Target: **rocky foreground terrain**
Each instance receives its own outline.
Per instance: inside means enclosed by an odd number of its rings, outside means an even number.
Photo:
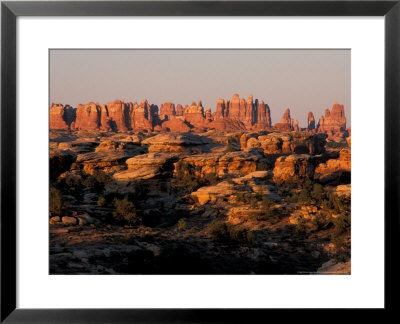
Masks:
[[[257,122],[224,118],[228,103],[221,101],[214,116],[201,110],[201,117],[170,118],[166,116],[178,113],[174,106],[162,106],[162,124],[146,123],[150,114],[143,109],[148,104],[134,105],[123,112],[125,122],[112,116],[114,108],[94,104],[76,109],[54,105],[50,110],[50,274],[269,274],[350,273],[350,265],[351,141],[346,128],[330,133],[329,126],[340,124],[340,118],[331,119],[329,112],[319,124],[320,131],[316,131],[314,117],[309,115],[309,128],[301,129],[290,119],[290,111],[286,112],[278,126],[271,127],[264,102]],[[200,122],[208,118],[207,122],[223,126],[199,128]],[[140,110],[146,118],[133,118]],[[182,113],[194,114],[191,106]],[[79,117],[89,111],[91,117]],[[127,107],[122,103],[113,103],[122,107]]]

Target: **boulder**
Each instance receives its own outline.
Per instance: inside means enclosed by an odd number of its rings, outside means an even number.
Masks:
[[[351,153],[350,149],[341,149],[338,159],[330,159],[325,162],[320,164],[316,167],[315,172],[314,178],[324,183],[328,183],[337,184],[345,182],[350,182],[351,162]]]
[[[293,154],[295,155],[283,156],[276,159],[273,171],[274,176],[273,179],[275,182],[284,181],[295,181],[307,179],[311,179],[314,174],[314,166],[312,162],[311,156],[306,154]]]
[[[69,216],[63,216],[62,219],[62,223],[65,225],[71,226],[72,225],[77,225],[78,223],[78,222],[77,218]]]
[[[192,134],[179,134],[167,133],[165,134],[160,134],[146,139],[142,141],[142,145],[147,145],[149,153],[163,152],[164,153],[186,152],[188,153],[194,150],[201,148],[198,148],[211,142],[205,137]]]
[[[173,163],[177,162],[179,157],[175,154],[155,153],[145,154],[136,156],[127,160],[126,163],[128,169],[124,171],[120,172],[114,174],[114,178],[119,181],[127,181],[149,179],[163,177],[167,176],[171,176],[174,168]]]

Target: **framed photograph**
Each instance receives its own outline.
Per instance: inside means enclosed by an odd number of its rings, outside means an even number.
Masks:
[[[399,206],[398,201],[400,5],[397,1],[132,1],[121,2],[3,1],[1,9],[1,320],[7,323],[34,322],[68,323],[189,322],[234,322],[268,315],[270,311],[369,309],[395,311],[394,293],[399,283],[393,262],[399,230]]]

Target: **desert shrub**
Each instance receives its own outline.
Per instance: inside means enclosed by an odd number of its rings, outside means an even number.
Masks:
[[[123,195],[117,192],[109,192],[105,194],[104,195],[103,197],[105,198],[106,202],[105,206],[110,207],[114,207],[114,200],[117,199],[123,199],[124,197]]]
[[[226,243],[241,244],[247,244],[251,243],[252,239],[252,233],[247,229],[242,227],[230,225],[227,224],[223,221],[214,220],[209,224],[207,228],[207,232],[211,237],[214,241]]]
[[[97,184],[97,183],[94,177],[90,175],[89,175],[82,181],[83,185],[87,188],[92,188],[96,186]]]
[[[319,202],[323,200],[324,196],[324,190],[322,185],[317,183],[315,185],[314,183],[311,193],[312,200],[313,199],[317,202]]]
[[[226,180],[228,183],[234,185],[235,183],[232,178],[228,177]]]
[[[305,189],[302,189],[299,194],[298,197],[298,202],[301,203],[305,204],[310,203],[311,199],[311,197],[309,191]]]
[[[339,215],[339,216],[333,219],[334,229],[335,233],[339,234],[341,233],[345,233],[349,231],[351,226],[351,222],[350,215]]]
[[[132,202],[125,198],[125,199],[120,200],[115,198],[114,203],[115,209],[113,213],[114,218],[118,220],[119,221],[124,221],[128,223],[128,224],[132,224],[136,222],[141,221],[140,217],[137,215],[135,206]]]
[[[258,201],[256,197],[257,196],[251,196],[249,203],[250,203],[251,208],[257,208],[258,206]]]
[[[252,193],[246,192],[238,192],[235,197],[236,202],[248,204],[251,203],[252,199],[255,197]]]
[[[113,178],[109,175],[106,173],[100,170],[95,170],[94,174],[93,172],[93,177],[97,183],[107,185],[107,184],[111,184],[113,182]]]
[[[229,237],[229,234],[227,224],[223,221],[213,220],[207,227],[207,232],[211,237],[213,240],[218,241],[227,241]]]
[[[252,232],[247,229],[242,227],[228,226],[230,240],[235,242],[244,244],[248,244],[252,242]]]
[[[107,201],[105,197],[101,196],[101,198],[100,196],[97,202],[97,205],[101,207],[105,207],[107,203]]]
[[[296,225],[296,229],[299,234],[304,234],[306,231],[307,226],[306,223],[307,223],[305,219],[301,218]]]
[[[326,148],[330,148],[339,149],[348,148],[349,146],[347,142],[340,142],[328,141],[326,144]]]
[[[263,162],[259,162],[256,167],[256,171],[266,171],[271,170],[271,166],[267,163]]]
[[[325,213],[319,213],[317,214],[316,214],[312,221],[313,225],[318,229],[316,230],[321,230],[327,228],[330,223],[330,221]]]
[[[224,153],[225,152],[226,153],[233,152],[237,151],[237,150],[232,143],[229,143],[225,149]]]
[[[334,193],[330,193],[332,194],[329,194],[328,199],[324,199],[321,204],[324,208],[333,210],[334,212],[339,213],[343,212],[350,211],[350,205],[345,201],[345,197],[340,197]]]
[[[260,186],[257,190],[255,194],[256,199],[259,201],[260,201],[264,198],[265,194],[264,196],[264,191],[262,186]]]
[[[134,187],[134,191],[133,192],[129,192],[127,195],[128,200],[133,202],[135,205],[139,205],[141,203],[145,202],[148,198],[150,191],[149,187],[142,184],[138,184]]]
[[[182,161],[179,161],[176,165],[176,182],[177,186],[185,190],[186,191],[191,192],[195,190],[199,185],[199,182],[194,175],[194,171],[192,167],[188,164]]]
[[[313,182],[309,179],[308,178],[306,179],[302,182],[301,183],[300,187],[304,190],[306,190],[308,193],[312,191],[313,187]]]
[[[63,212],[64,212],[66,208],[64,200],[61,191],[54,187],[51,187],[49,193],[49,209],[51,213],[57,215],[61,216]]]
[[[63,178],[58,177],[58,187],[64,192],[75,197],[78,201],[82,201],[83,197],[83,191],[84,187],[83,183],[83,179],[80,175],[76,174],[68,174]]]
[[[93,189],[92,190],[92,191],[100,193],[104,190],[105,185],[111,184],[113,181],[112,177],[100,170],[95,170],[93,174],[94,175],[87,174],[82,183],[84,187]]]
[[[187,225],[186,221],[184,219],[180,219],[177,224],[177,229],[181,231],[185,229],[186,229]]]
[[[207,173],[204,175],[204,179],[208,184],[212,185],[216,185],[214,184],[218,183],[218,178],[216,174],[217,173]]]
[[[346,262],[350,256],[350,252],[347,248],[345,240],[343,236],[342,235],[332,234],[331,237],[331,241],[334,245],[336,250],[336,254],[335,258],[337,262]]]
[[[267,220],[277,216],[277,213],[273,206],[273,203],[268,197],[264,196],[263,197],[261,202],[261,206],[259,211],[251,213],[249,216],[250,219],[256,221]]]

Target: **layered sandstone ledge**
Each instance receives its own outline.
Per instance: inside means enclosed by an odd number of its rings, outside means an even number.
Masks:
[[[228,131],[258,131],[262,130],[290,132],[313,132],[327,134],[329,139],[340,141],[349,136],[350,132],[346,125],[346,119],[343,106],[335,102],[331,110],[327,109],[316,126],[313,112],[308,113],[308,122],[307,127],[301,128],[298,121],[292,118],[289,107],[284,113],[279,123],[272,125],[271,120],[271,111],[269,105],[249,95],[247,99],[240,98],[238,94],[234,94],[231,100],[218,99],[216,103],[216,111],[212,113],[211,108],[204,108],[201,101],[184,106],[169,102],[163,103],[159,107],[144,100],[139,103],[126,102],[118,100],[104,104],[91,102],[87,104],[79,104],[76,108],[66,105],[52,103],[50,109],[50,129],[60,129],[76,131],[85,130],[96,130],[118,132],[172,132],[185,133],[192,132],[201,133],[209,130]]]

